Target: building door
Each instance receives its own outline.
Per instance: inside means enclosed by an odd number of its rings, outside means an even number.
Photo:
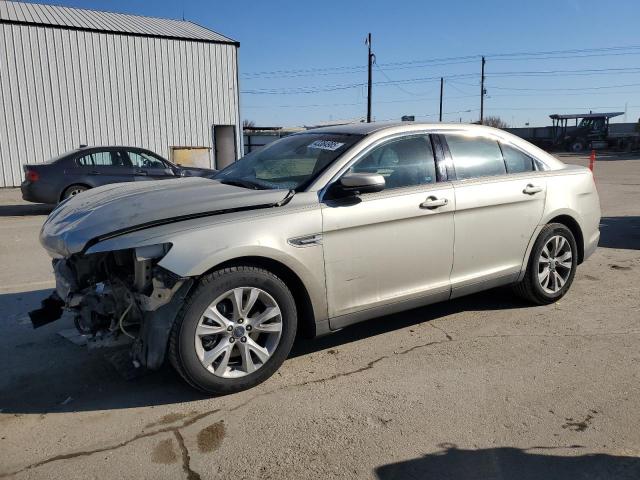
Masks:
[[[213,125],[214,161],[214,168],[219,170],[231,164],[237,159],[236,142],[236,135],[235,126],[231,125]]]

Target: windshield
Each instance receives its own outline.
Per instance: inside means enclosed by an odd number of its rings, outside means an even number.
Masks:
[[[288,136],[274,142],[259,150],[250,153],[221,171],[214,178],[222,182],[255,189],[293,189],[300,190],[305,187],[343,153],[363,137],[360,135],[307,133]]]

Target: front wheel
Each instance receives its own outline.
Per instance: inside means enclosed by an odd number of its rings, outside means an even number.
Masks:
[[[526,273],[522,281],[514,286],[515,292],[523,298],[539,305],[552,303],[563,297],[569,289],[573,281],[577,265],[577,245],[573,233],[564,224],[553,223],[545,226],[540,233],[531,252]]]
[[[248,389],[266,380],[279,368],[289,354],[296,334],[297,318],[296,306],[291,293],[282,280],[267,270],[250,266],[237,266],[216,271],[204,277],[179,314],[173,327],[170,339],[169,351],[171,363],[187,382],[199,389],[212,394],[226,394]]]

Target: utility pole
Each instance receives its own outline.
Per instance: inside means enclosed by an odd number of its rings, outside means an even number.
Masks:
[[[480,111],[480,124],[483,124],[484,108],[484,100],[485,90],[484,86],[485,76],[484,71],[485,73],[485,58],[486,57],[482,56],[481,65],[481,88]]]
[[[372,105],[372,67],[374,55],[372,53],[371,48],[372,44],[371,33],[369,33],[367,38],[366,43],[368,47],[368,78],[367,101],[367,123],[371,123]]]
[[[439,113],[439,121],[442,122],[443,106],[443,85],[444,81],[442,76],[440,82],[440,94]]]

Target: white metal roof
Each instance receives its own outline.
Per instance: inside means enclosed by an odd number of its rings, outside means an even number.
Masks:
[[[62,28],[115,33],[191,40],[220,43],[230,43],[237,44],[237,42],[216,32],[189,21],[131,15],[112,12],[65,7],[35,3],[28,3],[0,0],[0,23],[10,23],[40,25]]]

